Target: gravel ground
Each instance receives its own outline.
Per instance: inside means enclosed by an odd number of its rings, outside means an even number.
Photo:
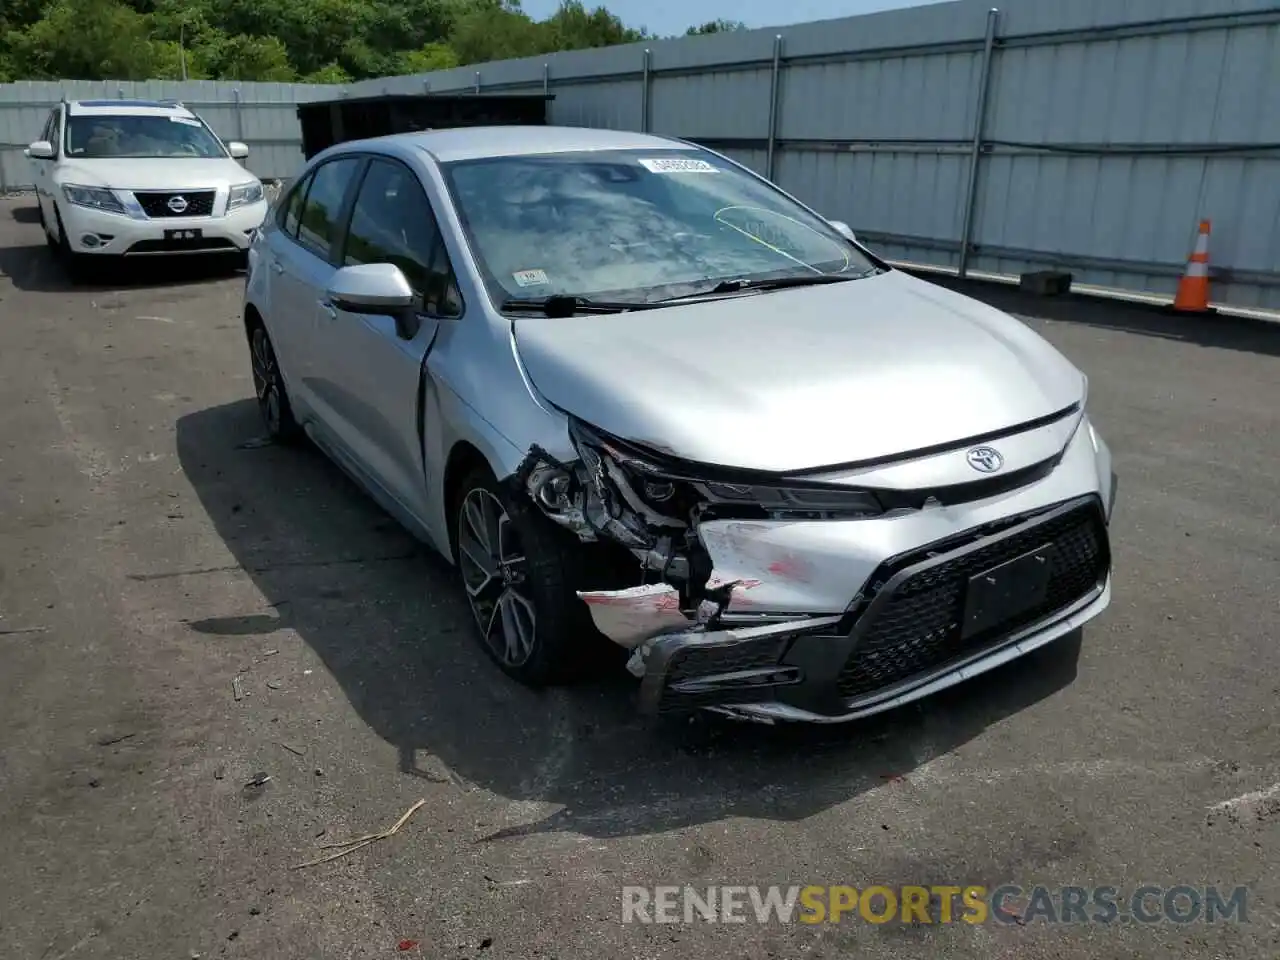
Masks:
[[[656,732],[633,717],[628,680],[538,695],[511,685],[482,659],[448,568],[417,546],[316,453],[262,446],[238,313],[242,279],[203,265],[146,264],[107,286],[71,289],[45,248],[29,197],[0,207],[0,704],[0,952],[15,958],[531,958],[1248,957],[1280,956],[1280,676],[1276,664],[1280,434],[1280,328],[1223,319],[1191,322],[1113,304],[1025,300],[1007,290],[969,290],[1025,317],[1092,376],[1091,409],[1114,449],[1120,474],[1114,606],[1084,636],[888,717],[823,731],[701,722]],[[978,924],[622,924],[622,886],[681,884],[1044,884],[1250,887],[1246,923]],[[333,862],[294,871],[329,841],[386,828],[420,798],[426,803],[396,835]]]

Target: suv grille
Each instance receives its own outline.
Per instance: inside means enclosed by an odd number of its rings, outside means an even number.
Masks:
[[[837,681],[841,695],[849,699],[865,695],[995,646],[1011,634],[1071,606],[1102,584],[1111,564],[1105,524],[1099,505],[1090,502],[1050,517],[1043,522],[910,576],[861,617],[854,628],[860,635]],[[988,630],[961,641],[966,589],[970,577],[1046,545],[1051,571],[1043,602],[1004,619]],[[916,555],[906,563],[925,561],[927,556]]]
[[[186,217],[207,217],[212,215],[216,190],[186,192],[176,191],[159,192],[151,191],[135,191],[134,195],[148,217],[153,218]],[[174,209],[169,205],[175,198],[179,198],[186,203],[179,211]]]

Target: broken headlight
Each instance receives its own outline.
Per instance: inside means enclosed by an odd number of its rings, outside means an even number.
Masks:
[[[624,500],[640,499],[643,503],[629,503],[651,522],[657,513],[669,517],[688,516],[695,508],[744,517],[800,519],[851,519],[884,514],[884,507],[872,492],[827,484],[819,484],[779,477],[739,476],[739,471],[684,463],[609,436],[576,420],[571,420],[571,438],[589,469],[613,476],[620,470],[628,482],[622,484]]]
[[[868,491],[824,485],[801,486],[787,486],[768,484],[735,484],[716,482],[706,482],[698,485],[707,495],[710,502],[723,504],[746,503],[758,506],[771,515],[783,515],[795,518],[853,518],[877,516],[885,511],[875,494]]]

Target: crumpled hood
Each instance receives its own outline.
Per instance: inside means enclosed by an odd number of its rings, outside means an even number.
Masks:
[[[1043,339],[1012,317],[947,289],[894,271],[866,279],[650,311],[559,319],[528,317],[513,322],[517,352],[534,386],[550,403],[613,435],[695,462],[781,472],[874,460],[985,435],[1062,410],[1084,397],[1082,374]]]
[[[84,186],[99,186],[121,189],[180,190],[209,189],[250,182],[256,177],[233,159],[166,158],[160,159],[73,159],[59,170],[59,181]]]

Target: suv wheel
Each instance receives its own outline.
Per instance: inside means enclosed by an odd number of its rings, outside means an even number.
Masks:
[[[55,248],[71,282],[75,284],[85,282],[88,278],[88,259],[85,255],[77,253],[71,248],[67,232],[55,205],[55,216],[58,232]]]

